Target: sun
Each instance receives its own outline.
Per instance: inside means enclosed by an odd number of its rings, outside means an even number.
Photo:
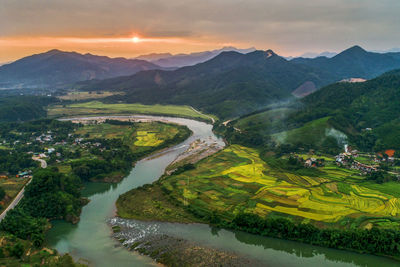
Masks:
[[[140,38],[136,36],[132,38],[132,42],[137,43],[140,41]]]

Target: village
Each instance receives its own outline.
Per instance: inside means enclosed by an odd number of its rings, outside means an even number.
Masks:
[[[25,132],[17,132],[0,141],[1,146],[0,151],[6,151],[11,155],[16,154],[17,161],[24,163],[22,164],[13,164],[20,167],[19,169],[2,167],[0,171],[0,179],[6,179],[12,177],[23,179],[28,179],[32,178],[33,170],[38,167],[36,163],[31,162],[30,164],[27,163],[27,159],[31,159],[40,163],[40,167],[46,168],[47,164],[56,163],[61,163],[67,159],[80,157],[81,151],[95,148],[100,150],[100,152],[104,150],[102,143],[98,142],[85,141],[85,138],[72,133],[62,134],[62,139],[55,133],[51,131],[45,131],[47,132],[33,133],[27,138]]]

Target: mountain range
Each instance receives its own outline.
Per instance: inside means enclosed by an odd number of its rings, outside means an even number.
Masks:
[[[293,96],[303,97],[326,85],[352,77],[369,79],[377,76],[386,71],[400,68],[400,61],[395,53],[383,54],[368,52],[358,46],[354,46],[331,58],[323,57],[312,59],[297,58],[289,61],[271,51],[256,51],[245,54],[234,52],[223,52],[210,60],[193,66],[184,67],[173,71],[156,70],[141,72],[131,76],[121,77],[100,81],[93,81],[81,85],[84,90],[110,90],[123,91],[125,96],[116,96],[112,100],[147,103],[189,104],[208,112],[216,114],[223,118],[241,115],[277,101],[289,99]]]
[[[336,80],[352,78],[359,78],[370,79],[390,70],[400,68],[400,53],[384,53],[386,54],[369,52],[358,46],[354,46],[331,58],[324,57],[310,58],[296,58],[290,61],[316,68],[322,71],[329,72]]]
[[[387,71],[400,68],[400,53],[376,53],[366,51],[358,46],[354,46],[333,57],[301,58],[287,60],[270,50],[245,53],[246,50],[219,52],[223,50],[235,49],[231,47],[207,52],[190,54],[183,56],[192,60],[208,57],[213,57],[202,63],[171,70],[141,59],[114,58],[54,50],[24,58],[0,67],[0,88],[14,87],[72,87],[87,90],[112,90],[121,92],[125,94],[111,97],[106,101],[119,101],[148,103],[188,104],[224,118],[238,116],[258,109],[272,103],[297,97],[304,97],[324,86],[341,80],[355,78],[371,79]],[[149,60],[158,61],[166,57],[154,54],[145,56]]]
[[[11,63],[0,66],[0,88],[54,87],[63,86],[80,81],[94,79],[102,79],[126,75],[130,75],[145,70],[155,69],[160,67],[152,63],[143,60],[119,58],[111,58],[104,56],[98,56],[90,54],[81,54],[74,52],[66,52],[58,50],[51,50],[47,52],[26,57]]]
[[[131,76],[114,78],[101,81],[94,81],[83,83],[82,90],[99,90],[103,89],[121,91],[125,92],[125,96],[114,96],[113,101],[121,100],[133,103],[138,102],[150,104],[155,103],[188,104],[223,117],[239,115],[270,103],[292,97],[291,93],[305,83],[311,84],[315,89],[334,81],[330,75],[315,68],[289,61],[269,50],[267,51],[256,51],[245,54],[232,51],[222,53],[208,61],[192,66],[185,67],[172,71],[156,70],[141,72]]]
[[[224,47],[220,49],[209,51],[198,52],[187,54],[179,54],[173,55],[169,53],[154,53],[137,57],[135,59],[145,60],[153,63],[159,66],[166,68],[177,68],[187,66],[191,66],[200,63],[204,62],[211,59],[216,56],[222,52],[233,51],[244,54],[252,52],[256,50],[255,48],[242,49],[238,49],[234,47]]]

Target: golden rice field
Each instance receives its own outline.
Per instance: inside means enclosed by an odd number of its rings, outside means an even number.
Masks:
[[[372,223],[378,226],[384,222],[388,225],[388,221],[400,219],[400,196],[391,193],[386,185],[371,184],[365,181],[352,170],[342,169],[331,164],[321,169],[324,173],[317,177],[302,176],[270,168],[260,157],[256,150],[237,145],[233,145],[220,152],[199,162],[196,169],[185,172],[179,175],[168,177],[163,181],[162,186],[170,191],[172,196],[179,201],[200,211],[216,211],[226,217],[231,218],[240,211],[251,212],[264,216],[271,215],[289,216],[299,221],[341,225],[345,227],[351,227],[344,222],[358,222],[357,226],[370,227]],[[394,184],[391,188],[391,191],[395,185],[400,193],[400,185]]]
[[[178,127],[174,125],[156,122],[149,122],[147,123],[137,123],[133,126],[127,125],[116,125],[105,123],[100,124],[86,125],[83,127],[78,129],[75,133],[81,136],[84,136],[91,139],[96,138],[112,139],[115,138],[121,139],[133,149],[146,149],[146,147],[153,147],[161,145],[165,141],[173,138],[179,131]]]
[[[156,146],[160,145],[163,141],[163,140],[157,138],[157,137],[156,133],[152,132],[144,131],[137,131],[136,141],[134,143],[135,146]]]

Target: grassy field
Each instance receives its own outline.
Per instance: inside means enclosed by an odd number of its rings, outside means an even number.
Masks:
[[[160,186],[145,186],[133,191],[135,193],[129,192],[124,194],[119,197],[116,203],[117,211],[118,209],[117,215],[121,217],[126,218],[150,221],[154,220],[155,218],[160,221],[177,221],[185,223],[196,222],[203,222],[187,211],[181,206],[175,205],[168,200],[166,195],[162,191]],[[140,202],[140,206],[136,204]]]
[[[366,227],[389,225],[400,225],[400,184],[394,183],[380,185],[367,182],[355,171],[340,168],[331,163],[322,168],[322,174],[317,177],[302,176],[280,170],[272,169],[260,158],[257,151],[249,148],[233,145],[218,153],[197,163],[196,169],[163,179],[160,186],[164,191],[168,192],[169,197],[187,207],[196,213],[204,215],[216,212],[226,219],[232,219],[234,215],[242,211],[255,213],[264,216],[269,215],[290,217],[299,222],[309,222],[322,226],[332,225],[343,228]]]
[[[150,122],[146,123],[137,123],[133,126],[127,125],[115,125],[106,123],[90,125],[86,125],[75,132],[81,136],[85,136],[90,139],[97,138],[111,139],[115,138],[122,139],[126,145],[128,145],[134,151],[145,151],[161,145],[166,141],[175,137],[180,131],[177,125],[155,122]]]
[[[291,110],[292,109],[286,108],[277,108],[245,117],[236,121],[234,124],[237,128],[245,130],[252,130],[250,131],[259,130],[261,131],[267,128],[272,129],[277,126],[279,126],[282,121]]]
[[[60,105],[51,106],[48,110],[48,116],[54,117],[55,116],[60,116],[65,117],[65,116],[88,115],[113,114],[137,114],[160,115],[166,115],[198,119],[206,121],[211,121],[212,116],[199,113],[188,106],[160,105],[127,104],[107,104],[97,101],[90,101],[92,102],[78,103],[64,106]]]
[[[129,147],[135,155],[141,157],[184,140],[190,135],[190,131],[183,126],[158,122],[147,122],[145,123],[135,123],[131,125],[118,125],[106,123],[86,125],[78,128],[75,132],[75,134],[88,140],[93,139],[121,139],[125,145]],[[102,158],[93,154],[88,150],[81,150],[80,157],[75,159],[69,159],[55,165],[61,173],[69,174],[72,170],[72,164],[77,161],[86,160],[92,160]],[[125,175],[121,172],[116,171],[107,175],[108,181],[120,181]],[[75,152],[73,147],[69,148],[67,147],[64,149],[70,149],[72,153]]]
[[[120,92],[107,92],[109,91],[94,92],[72,91],[74,92],[69,92],[65,95],[60,96],[57,98],[64,100],[69,100],[76,101],[81,100],[98,99],[105,98],[110,96],[120,94],[124,94]]]
[[[6,196],[3,201],[0,201],[0,212],[2,212],[10,203],[19,192],[28,180],[26,179],[11,177],[11,178],[4,179],[6,178],[0,179],[0,187],[1,187],[5,190],[6,194]]]

